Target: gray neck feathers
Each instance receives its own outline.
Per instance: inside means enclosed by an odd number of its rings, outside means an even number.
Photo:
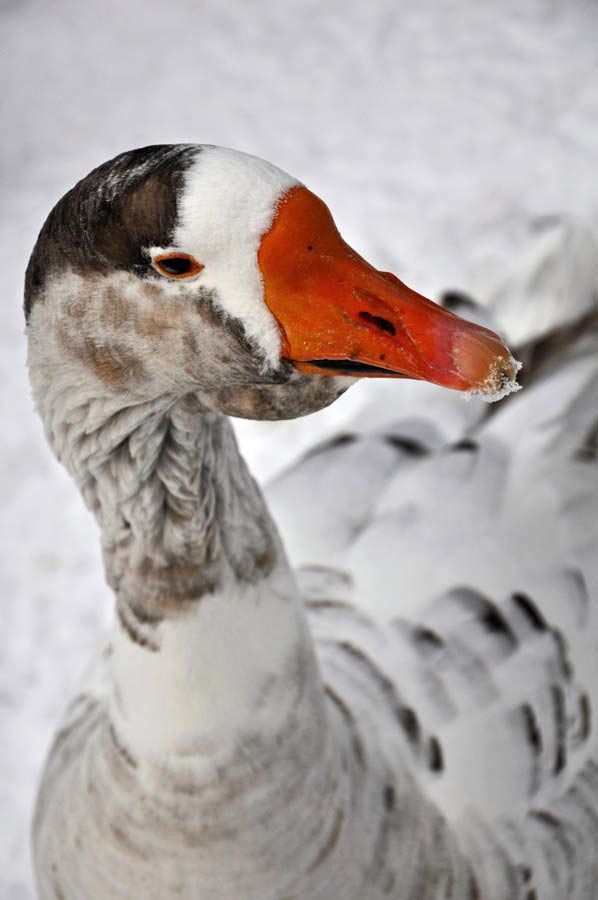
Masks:
[[[176,614],[232,581],[251,585],[269,574],[277,564],[286,568],[284,554],[260,492],[239,453],[231,426],[226,417],[205,410],[196,397],[164,398],[114,409],[115,401],[96,399],[72,405],[69,394],[59,393],[43,398],[49,402],[42,411],[51,445],[78,484],[86,502],[96,516],[102,530],[102,542],[107,580],[117,595],[119,614],[131,627],[149,625]]]
[[[108,580],[120,599],[142,608],[145,615],[161,617],[218,590],[229,576],[240,582],[253,582],[272,571],[277,553],[274,531],[260,494],[237,451],[230,423],[218,414],[202,411],[194,397],[187,397],[149,416],[93,470],[103,529],[103,545]]]

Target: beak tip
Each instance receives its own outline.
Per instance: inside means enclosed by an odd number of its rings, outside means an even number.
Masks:
[[[468,391],[468,396],[477,396],[489,403],[495,402],[504,398],[510,394],[521,390],[521,386],[516,379],[518,372],[523,364],[510,356],[497,359],[496,365],[490,370],[485,381],[475,386]]]
[[[495,402],[521,389],[516,379],[522,364],[514,358],[506,347],[490,332],[476,330],[458,333],[455,337],[452,349],[454,360],[460,374],[467,383],[465,391],[467,397],[476,396],[489,402]]]

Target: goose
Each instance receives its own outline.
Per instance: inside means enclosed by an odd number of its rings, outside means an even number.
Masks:
[[[595,900],[598,895],[598,605],[596,589],[595,366],[595,292],[554,305],[546,268],[529,280],[528,324],[516,336],[527,387],[515,395],[518,363],[487,321],[521,323],[512,290],[499,291],[485,313],[454,293],[438,306],[372,266],[344,243],[325,204],[305,186],[264,160],[210,145],[159,145],[127,152],[96,168],[57,203],[40,232],[26,272],[25,303],[29,370],[34,401],[53,452],[70,473],[99,524],[106,578],[116,598],[113,631],[65,713],[44,767],[33,822],[33,858],[41,900],[380,900]],[[363,411],[356,426],[317,445],[268,486],[267,501],[241,458],[228,416],[266,420],[300,417],[329,405],[359,379],[380,378],[381,403]]]

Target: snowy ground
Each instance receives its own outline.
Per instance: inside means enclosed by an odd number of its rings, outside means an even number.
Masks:
[[[0,310],[0,406],[2,413],[0,530],[2,621],[0,669],[0,898],[18,900],[33,897],[28,858],[28,828],[37,774],[57,719],[110,617],[110,595],[103,585],[96,530],[72,485],[50,456],[31,408],[25,373],[21,299],[23,271],[38,229],[55,200],[94,165],[124,149],[155,142],[199,141],[229,145],[266,157],[299,177],[328,201],[347,240],[381,268],[392,269],[417,288],[432,295],[447,286],[473,287],[506,264],[535,220],[561,210],[595,215],[595,176],[598,153],[598,7],[590,0],[502,0],[494,3],[475,0],[322,0],[257,2],[121,0],[81,1],[0,0],[2,114],[0,250],[4,287]],[[368,388],[361,386],[330,411],[301,422],[276,425],[246,423],[239,429],[244,449],[260,478],[276,470],[312,438],[362,405]]]

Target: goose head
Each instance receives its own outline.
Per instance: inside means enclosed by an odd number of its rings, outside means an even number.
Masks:
[[[376,270],[344,242],[326,205],[302,184],[273,165],[243,153],[211,146],[165,145],[124,153],[94,170],[62,198],[48,217],[32,254],[26,276],[25,309],[28,322],[30,370],[35,393],[42,396],[50,384],[81,395],[109,397],[121,404],[195,393],[207,408],[250,418],[284,418],[306,414],[331,403],[358,377],[395,377],[421,379],[461,391],[497,396],[513,387],[517,366],[503,342],[492,332],[461,319],[414,292],[393,275]]]

